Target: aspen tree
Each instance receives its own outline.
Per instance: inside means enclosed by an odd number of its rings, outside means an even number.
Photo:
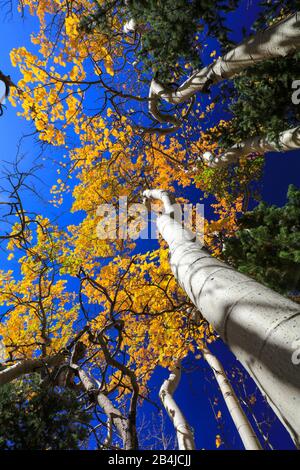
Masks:
[[[300,310],[299,305],[285,298],[213,257],[209,253],[196,239],[195,235],[182,227],[181,223],[175,219],[167,192],[160,190],[146,190],[143,197],[167,201],[165,213],[158,217],[157,222],[158,231],[168,244],[170,252],[170,263],[172,271],[181,286],[194,304],[213,327],[246,369],[267,399],[276,414],[290,433],[296,445],[300,446],[300,374],[299,365],[293,358],[299,340],[300,322]]]
[[[160,389],[159,395],[162,402],[169,416],[173,423],[177,436],[178,446],[179,450],[194,450],[195,446],[193,434],[192,430],[187,421],[180,408],[177,404],[173,397],[173,393],[174,394],[179,384],[181,377],[181,364],[179,361],[172,370],[169,376],[163,383]]]

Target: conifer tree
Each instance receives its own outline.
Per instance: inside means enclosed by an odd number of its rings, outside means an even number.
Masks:
[[[29,377],[3,385],[0,389],[0,450],[54,450],[79,449],[88,436],[88,425],[91,419],[91,415],[83,411],[81,402],[77,398],[75,393],[71,390],[46,387],[38,374],[34,374]]]
[[[251,276],[260,282],[283,294],[296,296],[300,289],[300,190],[290,184],[287,195],[287,203],[282,207],[270,206],[262,202],[252,211],[244,214],[239,221],[239,228],[234,237],[227,239],[224,245],[223,255],[226,260],[240,271]]]

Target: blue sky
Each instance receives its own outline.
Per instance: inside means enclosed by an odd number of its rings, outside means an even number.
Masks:
[[[201,359],[196,361],[191,358],[186,364],[186,370],[176,396],[196,434],[197,448],[215,449],[215,435],[219,434],[226,436],[226,444],[220,448],[227,448],[242,449],[242,444],[233,425],[212,377],[211,373]],[[28,169],[34,164],[41,164],[45,167],[39,170],[38,175],[40,179],[36,184],[43,199],[35,199],[29,194],[25,195],[25,204],[51,218],[61,217],[63,223],[68,224],[80,219],[80,214],[75,215],[68,212],[63,214],[48,203],[49,197],[49,190],[57,175],[55,162],[61,155],[61,150],[47,148],[42,152],[39,144],[34,137],[27,137],[22,140],[21,150],[18,145],[23,136],[31,134],[33,130],[31,124],[16,115],[16,110],[8,104],[5,114],[0,120],[1,152],[1,169],[7,167],[8,163],[14,161],[18,152],[23,155],[23,168]],[[285,202],[288,185],[292,183],[300,188],[300,151],[285,153],[267,154],[263,178],[261,183],[263,199],[269,203],[281,205]],[[30,35],[37,27],[36,21],[26,13],[23,19],[16,13],[13,18],[4,18],[0,11],[1,31],[1,46],[0,69],[7,74],[11,74],[14,81],[18,80],[18,71],[10,65],[9,53],[12,48],[20,46],[32,47],[30,40]],[[281,424],[275,419],[270,435],[275,448],[293,448],[293,444]],[[234,357],[222,342],[218,341],[212,348],[225,365],[226,369],[229,373],[236,364]],[[215,396],[219,402],[215,410],[221,410],[227,430],[219,430],[208,399],[214,400]],[[166,371],[158,370],[152,379],[153,391],[158,390],[162,380],[166,375]],[[242,9],[230,15],[229,23],[234,30],[239,23],[239,16],[246,13]],[[257,410],[262,415],[269,412],[262,399],[258,398]],[[192,201],[199,201],[199,192],[192,189],[187,193]],[[0,251],[2,268],[7,265],[5,255]],[[255,388],[253,382],[249,379],[248,389],[252,392]],[[249,15],[249,23],[255,13],[255,9],[247,11]],[[145,412],[150,413],[150,405],[145,405]],[[152,249],[154,244],[149,244],[144,250]],[[72,203],[69,197],[67,205]],[[192,399],[186,400],[187,395]]]

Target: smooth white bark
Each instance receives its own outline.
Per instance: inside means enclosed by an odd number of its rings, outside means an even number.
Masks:
[[[143,192],[144,202],[148,201],[147,200],[147,199],[160,200],[163,204],[164,208],[164,212],[167,214],[174,212],[174,208],[170,197],[168,192],[167,191],[156,189],[158,190],[146,190]]]
[[[62,362],[64,358],[64,354],[58,354],[51,357],[26,359],[19,361],[15,364],[6,368],[0,372],[0,386],[8,383],[24,375],[35,372],[47,367],[51,367],[57,365]]]
[[[271,140],[266,137],[257,137],[251,138],[239,144],[237,144],[227,150],[219,157],[215,156],[209,152],[206,152],[203,157],[209,167],[215,168],[225,166],[251,154],[259,155],[263,155],[267,152],[284,152],[294,150],[300,148],[300,128],[299,126],[292,129],[282,132],[279,137],[278,142]]]
[[[300,365],[292,360],[300,333],[300,306],[250,278],[236,271],[231,267],[211,256],[207,250],[191,238],[190,233],[183,229],[181,224],[168,215],[164,214],[157,218],[158,230],[169,246],[171,268],[180,285],[203,316],[214,328],[252,377],[281,421],[289,431],[296,444],[300,446]]]
[[[89,376],[82,368],[78,366],[73,364],[72,366],[77,372],[79,378],[86,392],[90,394],[94,394],[98,404],[105,414],[107,418],[107,422],[108,430],[107,437],[104,442],[105,446],[111,438],[111,428],[113,422],[123,443],[125,450],[129,450],[133,448],[128,445],[127,441],[128,427],[128,421],[122,414],[113,404],[109,397],[97,389],[93,381]]]
[[[193,433],[186,419],[173,397],[173,393],[174,394],[179,384],[181,377],[181,366],[179,362],[171,372],[168,378],[163,383],[160,389],[159,395],[162,402],[169,416],[173,423],[176,432],[179,450],[194,450],[195,448]]]
[[[107,419],[107,435],[105,440],[103,444],[103,448],[107,448],[111,447],[112,440],[113,436],[113,419],[111,415],[109,415]]]
[[[132,18],[126,22],[123,27],[123,30],[126,34],[135,32],[137,30],[137,26],[136,21]]]
[[[280,57],[284,57],[297,51],[300,47],[300,12],[296,13],[251,37],[236,47],[210,65],[196,72],[175,90],[169,90],[155,80],[152,80],[149,93],[150,100],[149,105],[149,111],[155,119],[161,122],[170,122],[178,126],[179,122],[174,116],[161,113],[158,108],[160,98],[172,104],[178,104],[186,101],[193,97],[197,92],[206,90],[210,85],[215,84],[225,79],[230,79],[250,66],[269,59]]]
[[[227,377],[220,361],[205,347],[203,350],[203,357],[212,369],[227,407],[230,414],[246,450],[262,450],[260,443],[248,419],[245,414],[235,393]]]

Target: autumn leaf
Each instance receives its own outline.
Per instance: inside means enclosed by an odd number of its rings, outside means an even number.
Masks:
[[[216,435],[215,444],[217,449],[223,444],[222,440],[220,435],[218,435],[220,434]]]

